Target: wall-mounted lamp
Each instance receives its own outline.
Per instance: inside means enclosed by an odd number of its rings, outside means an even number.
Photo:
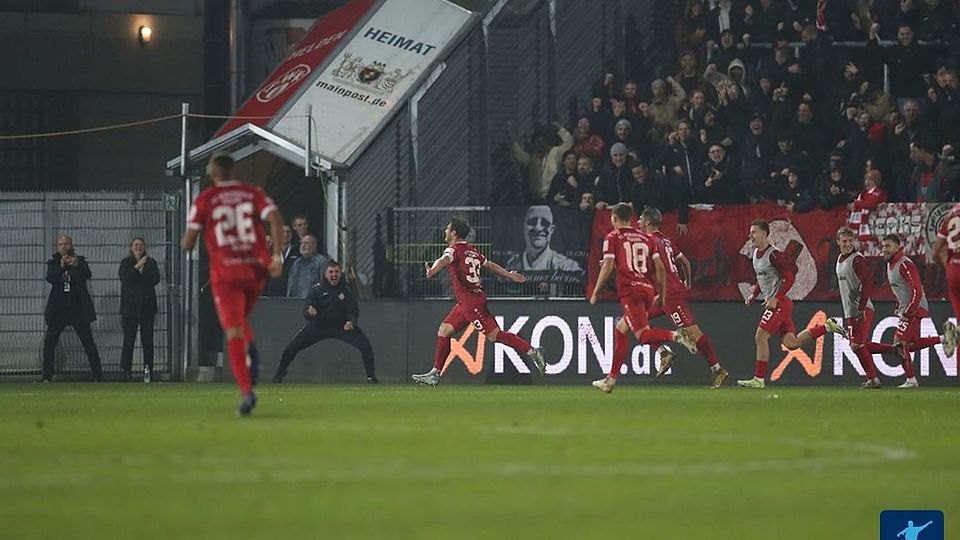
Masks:
[[[138,41],[141,48],[146,47],[150,42],[152,38],[152,31],[151,27],[147,26],[140,26],[138,30]]]

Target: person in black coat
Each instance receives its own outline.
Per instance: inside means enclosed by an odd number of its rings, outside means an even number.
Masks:
[[[46,280],[52,286],[47,302],[44,315],[47,326],[43,346],[43,361],[41,381],[50,382],[54,376],[55,350],[63,330],[68,326],[72,326],[81,342],[88,359],[94,379],[98,382],[102,380],[101,360],[89,324],[96,320],[95,309],[87,287],[87,282],[91,277],[91,271],[85,258],[75,254],[72,238],[66,235],[60,235],[57,240],[57,252],[47,261]]]
[[[357,324],[359,312],[356,299],[349,287],[342,280],[342,269],[338,262],[330,260],[324,273],[324,279],[312,287],[308,295],[303,317],[308,321],[300,330],[283,352],[280,364],[273,379],[273,383],[281,383],[289,367],[299,352],[324,339],[333,338],[344,342],[358,349],[361,353],[368,383],[376,384],[374,361],[374,353],[369,340]]]
[[[120,309],[124,336],[121,355],[121,371],[124,380],[130,380],[135,340],[139,328],[143,352],[144,382],[150,382],[153,368],[154,352],[153,336],[154,332],[154,320],[157,310],[157,301],[155,289],[160,280],[160,272],[156,260],[148,256],[144,239],[139,236],[132,240],[128,255],[120,263],[118,274],[121,282],[121,300]]]

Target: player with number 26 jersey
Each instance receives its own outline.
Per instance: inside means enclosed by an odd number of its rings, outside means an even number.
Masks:
[[[271,258],[267,245],[263,222],[270,213],[277,207],[259,186],[233,181],[226,181],[205,189],[195,200],[188,219],[188,228],[202,231],[207,251],[209,255],[211,284],[215,287],[226,282],[248,283],[251,290],[253,284],[264,281],[266,277],[266,270]]]
[[[273,258],[268,250],[263,222],[268,222],[275,239],[282,233],[283,218],[273,201],[259,187],[234,180],[232,176],[236,163],[228,154],[218,154],[212,157],[208,165],[208,173],[214,185],[201,193],[192,205],[181,247],[185,251],[192,251],[202,233],[209,257],[211,286],[217,313],[227,341],[227,352],[233,372],[242,396],[238,410],[240,416],[248,416],[257,403],[253,390],[259,369],[259,358],[252,329],[247,319],[264,287],[267,277],[279,277],[282,271],[279,240],[273,247]]]

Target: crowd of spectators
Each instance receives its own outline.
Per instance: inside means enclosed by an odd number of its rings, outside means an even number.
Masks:
[[[680,210],[680,223],[686,225],[688,205],[775,202],[795,212],[842,207],[869,209],[884,201],[927,202],[960,200],[960,168],[954,159],[960,138],[960,30],[957,23],[960,3],[937,0],[688,0],[675,28],[676,65],[660,66],[667,75],[646,85],[606,69],[568,127],[557,123],[523,149],[514,136],[513,157],[529,169],[531,201],[590,210],[628,201],[636,207],[651,205],[666,211]]]

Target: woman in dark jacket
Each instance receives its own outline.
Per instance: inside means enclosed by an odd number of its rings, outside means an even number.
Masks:
[[[154,318],[157,311],[157,302],[155,287],[160,282],[160,274],[156,260],[148,256],[144,239],[137,237],[132,240],[128,256],[121,261],[118,273],[121,283],[121,313],[124,336],[121,357],[121,369],[125,380],[130,380],[136,334],[139,328],[143,352],[144,374],[144,382],[150,382],[154,356],[153,336]]]

